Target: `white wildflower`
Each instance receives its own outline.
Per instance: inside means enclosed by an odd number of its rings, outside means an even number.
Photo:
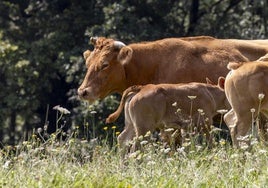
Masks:
[[[175,107],[177,106],[177,102],[175,102],[171,105]]]
[[[189,99],[192,100],[196,98],[196,96],[188,96]]]
[[[163,153],[168,154],[171,150],[171,148],[167,148],[163,150]]]
[[[220,142],[221,147],[222,146],[226,145],[226,141],[224,139],[220,139],[219,144]]]
[[[169,157],[169,158],[166,159],[168,163],[169,162],[173,162],[174,160],[174,159]]]
[[[199,109],[197,110],[200,114],[204,112],[203,109]]]
[[[155,161],[149,161],[147,164],[152,166],[153,165],[157,164],[156,163]]]
[[[222,130],[222,129],[212,126],[213,127],[211,131],[211,132],[215,133],[213,132],[221,132]]]
[[[37,131],[39,134],[42,133],[43,129],[39,127],[37,130]]]
[[[183,147],[187,147],[191,145],[191,142],[185,142],[182,144]]]
[[[229,157],[232,159],[236,159],[240,156],[237,154],[233,154]]]
[[[47,131],[48,128],[48,124],[45,124],[44,127],[44,131]]]
[[[133,159],[134,157],[134,159],[138,157],[141,153],[141,152],[142,151],[138,150],[134,152],[129,155],[130,156],[128,157]]]
[[[200,151],[204,148],[200,145],[196,145],[197,152],[198,151]]]
[[[240,136],[236,139],[239,141],[247,141],[245,142],[249,141],[249,137],[251,136],[247,135],[245,136]]]
[[[250,109],[251,113],[255,113],[255,108],[252,108]]]
[[[261,93],[258,95],[259,100],[262,100],[265,96],[265,94]]]
[[[256,170],[253,168],[252,168],[247,171],[250,173],[254,173]]]
[[[54,106],[53,109],[58,111],[63,114],[70,114],[70,111],[65,108],[60,106],[61,105],[56,105],[58,106]]]
[[[173,132],[174,130],[174,128],[167,128],[169,129],[165,129],[164,132]]]
[[[262,149],[260,149],[259,152],[260,154],[264,154],[268,152],[267,151]]]
[[[7,160],[2,167],[5,169],[8,169],[10,165],[11,161],[9,160]]]
[[[185,148],[186,147],[181,147],[177,149],[177,152],[180,153],[184,153],[185,151],[184,152]]]
[[[176,115],[176,113],[180,113],[181,111],[181,109],[179,107],[175,113]]]
[[[259,143],[257,138],[252,138],[252,139],[250,143],[251,145],[255,145]]]
[[[145,145],[148,144],[148,141],[144,140],[140,142],[141,145]]]
[[[144,137],[150,137],[151,135],[151,131],[148,131],[145,135]]]
[[[229,111],[225,109],[219,109],[221,110],[217,110],[218,113],[223,114],[227,113]]]
[[[241,144],[240,142],[240,148],[244,150],[248,149],[249,147],[250,146],[246,143],[242,142]]]

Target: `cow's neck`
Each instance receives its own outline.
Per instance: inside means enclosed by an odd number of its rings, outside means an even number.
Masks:
[[[156,84],[157,82],[157,80],[155,80],[155,74],[157,69],[157,65],[147,64],[144,62],[132,62],[126,66],[125,69],[126,84],[126,88],[133,85],[143,85],[151,83]]]

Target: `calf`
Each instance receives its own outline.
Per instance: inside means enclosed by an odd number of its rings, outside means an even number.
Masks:
[[[160,84],[156,85],[150,84],[142,86],[134,86],[130,87],[124,91],[120,104],[117,110],[106,119],[106,123],[114,122],[119,116],[125,106],[125,127],[122,133],[118,137],[118,142],[120,146],[124,146],[127,142],[132,140],[134,137],[138,137],[145,134],[149,131],[153,131],[157,129],[170,128],[186,128],[190,124],[188,120],[192,120],[192,122],[197,122],[200,116],[198,109],[201,109],[207,118],[207,125],[211,126],[213,116],[217,115],[217,110],[230,107],[225,95],[224,90],[224,78],[220,77],[218,80],[218,85],[193,82],[188,84]],[[208,140],[209,130],[205,129],[206,134]],[[195,96],[195,99],[191,99],[191,96]],[[202,124],[201,120],[198,124]],[[171,105],[175,103],[178,105]]]
[[[226,78],[225,84],[225,88],[226,96],[232,108],[229,112],[225,114],[224,119],[228,127],[229,127],[233,143],[237,146],[239,145],[237,138],[240,136],[245,136],[250,129],[252,122],[252,115],[255,119],[260,113],[267,117],[268,117],[268,61],[261,62],[265,59],[265,55],[257,61],[248,63],[236,63],[232,62],[228,64],[228,69],[232,70],[228,74]],[[251,109],[255,109],[255,112]]]

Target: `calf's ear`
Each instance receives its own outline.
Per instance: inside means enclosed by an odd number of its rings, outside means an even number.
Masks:
[[[224,89],[225,78],[223,77],[219,77],[218,80],[218,86],[223,89]]]
[[[86,50],[83,54],[84,59],[86,60],[90,55],[91,51],[90,50]]]
[[[126,46],[122,48],[120,49],[122,50],[120,50],[117,58],[119,62],[123,63],[121,64],[125,64],[127,63],[131,60],[133,52],[133,51],[130,47]]]

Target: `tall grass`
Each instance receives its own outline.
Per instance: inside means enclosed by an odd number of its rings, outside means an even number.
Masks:
[[[100,141],[95,140],[90,142],[71,138],[63,142],[56,141],[52,139],[45,144],[33,139],[32,141],[24,142],[14,147],[8,146],[1,150],[1,155],[0,162],[2,166],[0,173],[0,186],[3,187],[108,187],[266,187],[268,180],[268,171],[267,148],[256,141],[251,143],[250,147],[239,149],[233,149],[223,141],[212,149],[207,149],[202,146],[193,148],[187,147],[182,147],[175,150],[165,147],[160,143],[143,142],[142,149],[131,154],[126,157],[122,157],[115,146],[111,147],[104,140]]]
[[[254,138],[248,137],[250,145],[238,149],[234,149],[227,143],[223,140],[214,143],[214,147],[209,149],[204,145],[194,145],[191,143],[186,143],[181,147],[175,149],[164,145],[159,142],[141,138],[141,149],[126,156],[122,156],[115,143],[111,146],[107,141],[107,137],[102,140],[95,139],[87,140],[77,139],[75,130],[64,139],[59,136],[62,130],[60,124],[58,130],[44,139],[42,137],[44,133],[40,130],[35,133],[29,141],[24,141],[15,146],[7,146],[0,151],[0,187],[65,187],[76,188],[90,187],[94,188],[111,187],[220,187],[266,187],[268,182],[268,150],[266,146],[260,143]],[[104,128],[114,131],[114,128]]]

